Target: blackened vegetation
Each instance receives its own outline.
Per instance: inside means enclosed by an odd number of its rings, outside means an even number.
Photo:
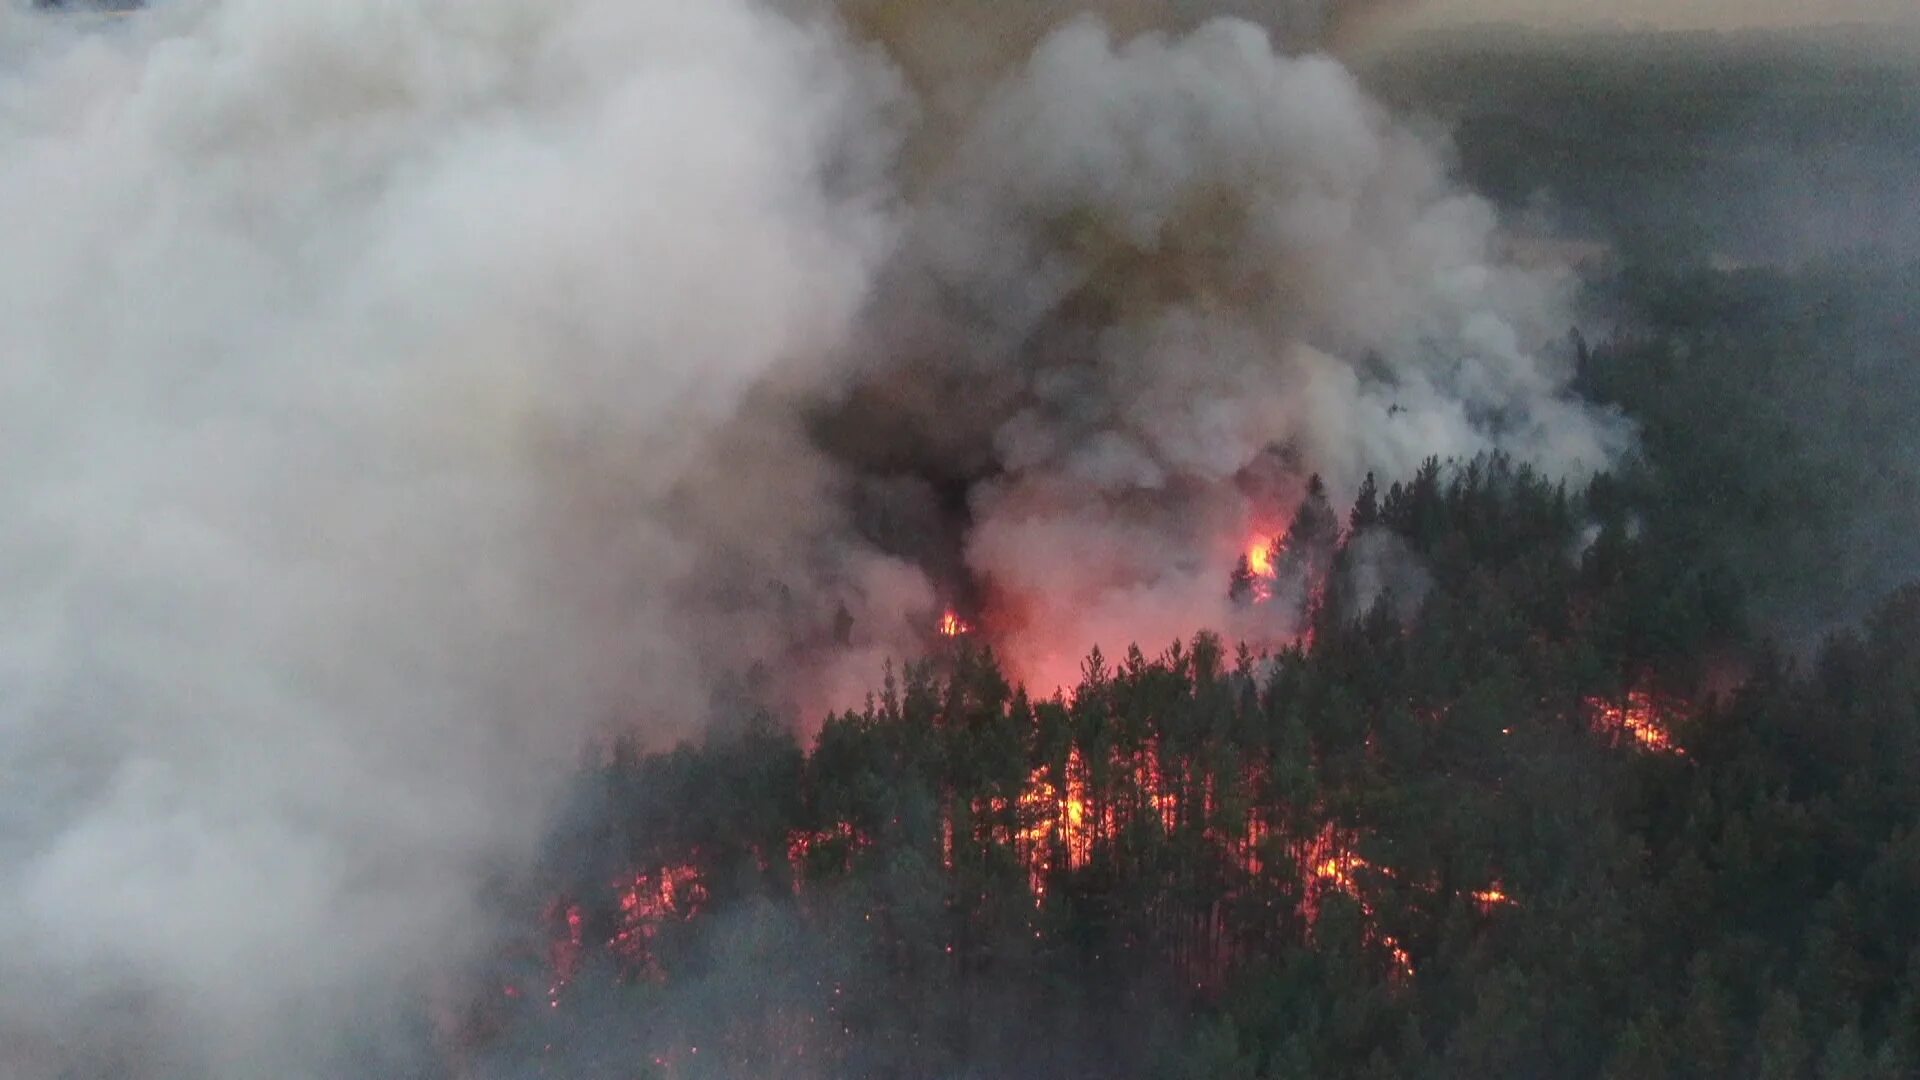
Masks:
[[[830,719],[806,753],[767,721],[664,756],[619,749],[580,777],[581,828],[555,843],[546,950],[507,975],[503,1033],[484,1052],[500,1075],[633,1076],[1169,1076],[1909,1077],[1920,1062],[1920,590],[1898,593],[1863,627],[1797,667],[1744,639],[1735,587],[1686,552],[1650,543],[1610,478],[1573,493],[1500,460],[1420,473],[1362,501],[1317,592],[1310,645],[1258,658],[1205,634],[1156,656],[1088,657],[1080,685],[1047,701],[1009,685],[989,652],[972,650],[898,673],[865,709]],[[1355,528],[1391,531],[1432,582],[1415,613],[1392,596],[1352,597]],[[1598,720],[1629,699],[1656,713],[1672,743],[1662,748]],[[681,880],[666,904],[659,881]]]

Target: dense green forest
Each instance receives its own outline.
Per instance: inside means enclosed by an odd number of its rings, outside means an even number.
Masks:
[[[1638,459],[1623,470],[1672,543],[1710,554],[1740,576],[1761,629],[1805,652],[1827,628],[1857,621],[1920,568],[1920,444],[1913,436],[1913,418],[1920,410],[1920,330],[1911,302],[1920,292],[1920,264],[1858,256],[1821,260],[1799,269],[1713,270],[1633,267],[1618,271],[1600,286],[1607,303],[1626,313],[1628,330],[1587,354],[1580,387],[1590,398],[1619,406],[1639,423]]]
[[[1494,201],[1519,233],[1589,244],[1583,328],[1594,343],[1579,384],[1587,398],[1618,406],[1640,426],[1640,458],[1621,469],[1672,533],[1668,541],[1704,551],[1739,575],[1761,630],[1806,653],[1833,626],[1857,622],[1920,566],[1920,453],[1910,421],[1920,410],[1920,326],[1920,217],[1913,210],[1920,155],[1920,57],[1909,39],[1842,27],[1802,33],[1663,34],[1627,31],[1566,36],[1477,26],[1386,49],[1362,65],[1369,86],[1407,111],[1428,116],[1448,132],[1467,186]]]
[[[1306,502],[1284,544],[1314,583],[1310,635],[1281,655],[1258,658],[1204,634],[1154,655],[1089,656],[1078,687],[1033,701],[962,637],[951,654],[899,671],[865,709],[831,718],[804,750],[765,716],[665,756],[618,748],[583,772],[569,831],[554,839],[547,920],[506,977],[510,995],[478,1012],[500,1060],[552,1061],[561,1075],[629,1076],[637,1060],[673,1076],[1911,1076],[1920,1065],[1920,715],[1920,591],[1906,590],[1802,664],[1749,640],[1736,578],[1650,526],[1630,484],[1605,476],[1576,491],[1501,460],[1428,467],[1406,481],[1364,491],[1341,523],[1322,495]],[[1360,596],[1359,562],[1387,540],[1431,579],[1417,606],[1391,594]]]

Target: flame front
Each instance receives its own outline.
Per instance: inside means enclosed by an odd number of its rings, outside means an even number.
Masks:
[[[1361,856],[1366,831],[1327,820],[1313,809],[1297,820],[1260,793],[1272,783],[1263,766],[1244,764],[1224,773],[1200,768],[1152,736],[1126,747],[1107,746],[1102,757],[1074,740],[1059,758],[1034,766],[1017,789],[946,804],[933,837],[941,869],[947,875],[968,873],[983,845],[1009,847],[1036,909],[1045,909],[1081,874],[1106,875],[1127,861],[1129,846],[1177,836],[1212,850],[1227,872],[1222,881],[1229,903],[1267,889],[1293,889],[1294,917],[1308,936],[1320,932],[1326,902],[1337,894],[1357,907],[1364,942],[1383,964],[1389,981],[1403,986],[1416,975],[1416,962],[1397,926],[1389,929],[1378,902],[1385,887],[1434,897],[1438,883],[1409,881],[1402,870]],[[695,861],[653,863],[612,880],[611,934],[600,941],[624,981],[658,983],[668,981],[667,958],[655,951],[668,927],[699,917],[709,903],[708,887],[697,849],[684,853]],[[809,883],[849,872],[875,841],[844,819],[787,834],[784,854],[793,874],[793,896],[806,906],[818,895]],[[581,903],[564,897],[549,907],[549,1005],[557,1008],[586,960],[588,930]],[[1241,944],[1203,927],[1204,934],[1184,945],[1178,960],[1195,990],[1221,987],[1233,968]],[[1457,893],[1484,917],[1518,905],[1501,880],[1492,874],[1483,887]],[[822,1019],[840,1027],[830,1008],[825,1015],[801,1017],[808,1029]],[[1032,932],[1039,938],[1048,924],[1037,910]],[[791,1045],[807,1047],[807,1037],[797,1037]]]
[[[950,638],[954,638],[968,634],[972,631],[972,626],[957,615],[958,614],[950,609],[943,613],[937,628],[940,635]]]

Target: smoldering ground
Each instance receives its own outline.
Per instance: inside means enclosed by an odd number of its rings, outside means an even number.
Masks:
[[[1104,20],[1050,7],[1017,29],[955,32],[937,5],[567,3],[181,2],[97,27],[6,8],[0,116],[0,471],[0,687],[5,833],[0,891],[0,1054],[12,1075],[312,1076],[397,1069],[422,1043],[411,1002],[488,937],[485,884],[511,875],[543,827],[553,784],[592,735],[628,730],[657,745],[698,731],[716,685],[758,663],[778,704],[812,712],[849,701],[889,657],[918,650],[941,603],[965,589],[1016,671],[1042,684],[1090,645],[1171,638],[1201,625],[1284,635],[1231,621],[1222,576],[1248,529],[1278,527],[1311,471],[1344,495],[1365,471],[1499,448],[1572,474],[1604,464],[1631,440],[1624,422],[1567,394],[1567,276],[1501,262],[1494,213],[1450,180],[1441,151],[1373,104],[1335,59],[1301,54],[1360,9],[1312,4],[1102,5]],[[929,56],[967,43],[1019,43],[1011,55]]]

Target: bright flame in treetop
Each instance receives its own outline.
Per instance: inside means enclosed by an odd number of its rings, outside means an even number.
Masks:
[[[1274,575],[1272,539],[1266,536],[1255,536],[1249,541],[1246,551],[1246,556],[1249,568],[1258,577],[1269,578]]]
[[[949,609],[943,615],[938,625],[938,632],[943,636],[951,638],[969,634],[972,630],[972,626],[961,618],[953,611]]]

